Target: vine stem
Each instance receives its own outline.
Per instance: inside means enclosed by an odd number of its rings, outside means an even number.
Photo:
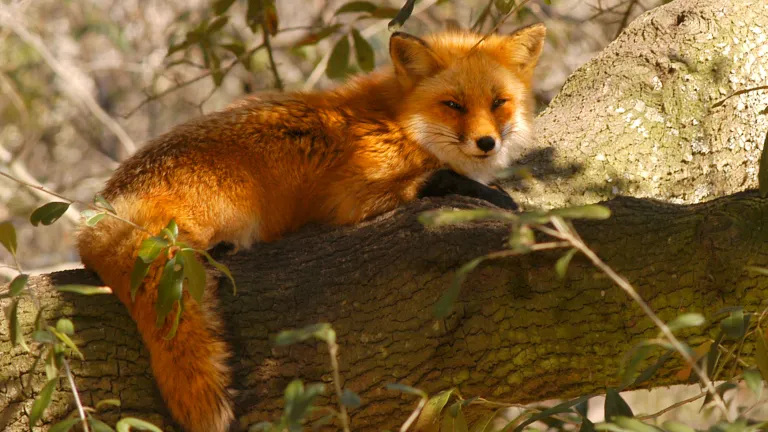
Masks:
[[[640,306],[643,311],[653,322],[696,374],[711,395],[716,405],[722,412],[729,422],[733,421],[732,417],[722,398],[717,394],[716,389],[703,370],[697,365],[695,360],[665,323],[661,320],[628,281],[603,262],[566,223],[562,218],[552,216],[551,221],[557,231],[556,236],[571,243],[571,245],[588,258],[593,265],[613,280],[616,285],[623,289],[632,300]]]
[[[329,350],[333,372],[335,390],[337,394],[337,398],[339,399],[340,414],[339,416],[344,432],[350,432],[349,425],[349,421],[346,407],[343,402],[342,399],[343,394],[341,386],[340,370],[338,362],[338,344],[334,341],[330,341],[329,346]]]

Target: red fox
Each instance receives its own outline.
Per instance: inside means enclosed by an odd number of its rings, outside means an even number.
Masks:
[[[440,33],[424,39],[396,32],[390,38],[392,68],[355,78],[334,90],[246,98],[225,109],[181,125],[155,139],[119,167],[102,192],[120,217],[158,233],[173,218],[179,227],[179,238],[192,247],[205,250],[223,241],[242,248],[257,242],[272,242],[310,222],[338,225],[356,223],[420,197],[456,193],[476,196],[508,209],[516,206],[507,194],[486,186],[498,171],[506,167],[531,137],[532,112],[531,95],[532,75],[544,42],[545,26],[536,24],[506,36],[492,34],[486,38],[467,32]],[[215,432],[227,430],[234,418],[228,387],[231,380],[227,365],[229,350],[221,335],[222,326],[212,292],[199,305],[184,292],[185,307],[174,338],[165,340],[171,322],[157,329],[155,305],[162,266],[153,265],[133,301],[130,295],[130,277],[140,245],[147,235],[121,220],[106,218],[93,227],[81,226],[77,244],[83,263],[111,287],[130,312],[149,351],[156,382],[175,420],[189,432]]]

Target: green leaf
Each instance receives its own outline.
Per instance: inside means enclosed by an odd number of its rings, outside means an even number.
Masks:
[[[86,225],[92,227],[96,225],[99,221],[106,217],[106,213],[102,212],[98,212],[94,210],[90,209],[86,209],[81,212],[81,215],[85,220]]]
[[[732,312],[728,317],[721,321],[720,326],[726,337],[731,340],[736,340],[742,338],[746,332],[745,317],[743,310],[740,309]]]
[[[57,338],[50,332],[46,330],[38,330],[33,333],[33,340],[40,343],[46,343],[51,344],[57,342]]]
[[[757,400],[760,400],[762,391],[762,380],[760,372],[756,369],[746,369],[743,373],[744,380],[748,388],[752,391],[755,396]]]
[[[291,424],[296,425],[299,423],[310,408],[315,398],[319,395],[325,392],[325,386],[322,384],[311,384],[307,386],[305,391],[303,383],[298,379],[293,381],[287,386],[284,394],[285,404],[285,416]]]
[[[460,402],[457,402],[449,408],[443,417],[443,419],[440,430],[442,432],[468,432],[468,426],[463,413]]]
[[[257,31],[261,24],[261,18],[263,13],[263,9],[264,4],[263,0],[248,0],[248,6],[246,14],[246,21],[252,31],[255,32]]]
[[[16,255],[17,247],[17,238],[15,228],[11,222],[4,222],[0,224],[0,244],[14,256]]]
[[[397,391],[413,395],[418,396],[422,398],[428,398],[428,394],[421,390],[413,387],[402,384],[396,383],[390,383],[386,385],[387,390]]]
[[[102,195],[98,194],[97,193],[94,197],[93,202],[97,205],[102,207],[106,209],[112,213],[116,213],[115,209],[113,207]]]
[[[607,389],[604,408],[605,412],[605,418],[612,421],[613,418],[617,416],[630,417],[634,417],[634,414],[629,406],[614,388]]]
[[[715,387],[715,393],[719,395],[722,398],[727,391],[738,388],[738,385],[732,382],[728,382],[726,381]],[[702,407],[706,406],[714,400],[711,393],[707,393],[703,402]]]
[[[695,327],[699,326],[705,323],[705,319],[702,314],[696,313],[686,313],[681,315],[680,315],[671,321],[667,324],[668,328],[673,332],[684,328]]]
[[[204,267],[197,259],[193,249],[182,249],[180,253],[184,262],[183,269],[184,273],[184,277],[187,281],[187,289],[192,297],[198,304],[202,304],[203,297],[206,286],[206,275]]]
[[[306,326],[300,329],[297,329],[281,331],[277,336],[274,343],[279,346],[284,346],[307,340],[311,338],[315,338],[326,342],[330,341],[335,343],[335,332],[329,323],[319,323]]]
[[[29,349],[25,342],[18,316],[18,299],[14,299],[11,303],[8,312],[8,316],[10,335],[11,342],[13,346],[20,345],[25,351],[29,352]]]
[[[183,312],[184,307],[183,299],[176,302],[177,307],[176,308],[176,312],[171,328],[166,336],[163,338],[170,341],[176,334],[180,322],[180,318]]]
[[[183,283],[183,272],[181,266],[178,262],[178,255],[172,258],[165,264],[161,278],[158,285],[158,297],[155,305],[155,309],[157,316],[156,325],[158,328],[162,327],[166,317],[170,312],[174,305],[181,299]]]
[[[449,389],[441,392],[434,396],[430,397],[424,406],[419,417],[419,421],[415,429],[418,430],[429,429],[421,422],[437,423],[444,408],[450,399],[455,390],[456,389]]]
[[[227,12],[227,11],[231,6],[235,0],[218,0],[213,3],[212,7],[216,15],[221,15]],[[119,426],[118,429],[119,431]]]
[[[64,420],[53,425],[47,432],[66,432],[70,431],[72,427],[81,422],[81,418],[71,418]]]
[[[227,16],[217,16],[209,23],[206,29],[206,34],[211,34],[216,32],[220,30],[228,23],[229,17]]]
[[[594,423],[590,421],[587,417],[582,417],[582,423],[580,429],[579,427],[579,432],[592,432],[596,431]]]
[[[338,8],[334,15],[335,16],[340,14],[349,13],[361,13],[359,12],[371,13],[377,9],[376,5],[370,2],[366,1],[352,1]]]
[[[718,360],[719,362],[720,356],[719,346],[724,338],[724,334],[721,329],[714,341],[710,346],[706,359],[706,363],[707,369],[706,374],[711,377],[715,370]],[[690,375],[693,377],[693,374]]]
[[[640,344],[634,346],[627,354],[625,357],[630,357],[624,369],[621,387],[624,388],[633,382],[636,373],[640,364],[647,359],[653,349],[652,345],[642,342],[638,343]]]
[[[613,422],[622,428],[630,431],[637,432],[662,432],[661,430],[653,426],[646,424],[639,420],[632,418],[625,417],[621,416],[617,416],[613,418]]]
[[[148,273],[151,264],[145,262],[141,257],[137,257],[135,262],[134,267],[131,273],[130,278],[131,302],[135,301],[136,294],[144,279]]]
[[[433,310],[433,315],[438,319],[446,318],[452,311],[461,289],[461,287],[470,272],[474,270],[478,265],[487,258],[483,256],[475,259],[465,264],[457,270],[454,276],[450,287],[446,290],[435,304]]]
[[[116,432],[110,426],[102,421],[95,418],[91,416],[88,416],[87,419],[92,432]]]
[[[758,174],[759,188],[760,195],[764,198],[768,196],[768,132],[766,134],[759,164],[759,170]]]
[[[350,47],[349,40],[347,35],[343,35],[336,43],[331,53],[326,69],[326,75],[332,79],[339,79],[346,76],[349,63],[350,51]]]
[[[71,320],[64,318],[60,318],[56,324],[56,330],[59,332],[70,336],[74,334],[74,326]]]
[[[227,266],[218,262],[211,257],[206,251],[201,250],[195,251],[205,256],[209,264],[213,266],[225,275],[233,285],[233,294],[236,295],[236,286],[235,281],[230,271]]]
[[[370,44],[363,37],[357,29],[353,28],[352,31],[356,57],[361,70],[368,72],[373,71],[375,64],[375,56],[374,51]]]
[[[311,45],[315,44],[337,32],[342,26],[341,24],[336,24],[331,26],[323,28],[317,32],[309,34],[297,42],[294,46],[294,48],[298,48],[304,46]]]
[[[11,282],[9,288],[9,293],[11,297],[15,297],[19,295],[25,287],[27,283],[29,276],[25,274],[18,274]]]
[[[756,349],[756,357],[755,355],[756,364],[761,374],[764,379],[768,380],[768,341],[766,341],[766,336],[762,329],[758,328],[754,333],[757,338],[755,345]]]
[[[237,57],[239,58],[244,55],[246,51],[242,42],[237,41],[231,43],[223,44],[219,44],[220,47],[229,51],[233,53]]]
[[[175,243],[179,233],[179,229],[177,223],[173,217],[169,222],[167,226],[163,229],[163,233],[165,234],[167,239],[172,243]]]
[[[70,292],[85,295],[112,294],[112,289],[107,286],[95,286],[76,284],[68,284],[64,285],[56,286],[57,291],[62,292]]]
[[[563,256],[559,258],[555,265],[555,269],[559,279],[563,280],[565,278],[569,264],[574,255],[579,251],[573,248],[563,255]]]
[[[550,213],[553,216],[559,216],[566,219],[590,219],[603,220],[609,218],[612,212],[607,207],[595,204],[591,204],[592,205],[577,206],[552,210]]]
[[[116,425],[117,432],[128,432],[132,430],[138,430],[156,432],[162,432],[162,430],[158,427],[153,424],[143,420],[131,417],[127,417],[118,421]]]
[[[479,420],[473,426],[471,430],[473,432],[486,432],[489,426],[496,417],[498,413],[497,409]]]
[[[388,29],[391,31],[395,31],[402,27],[406,21],[411,15],[413,11],[416,0],[406,0],[406,2],[397,14],[388,24]]]
[[[478,221],[496,220],[501,221],[516,221],[518,216],[513,213],[490,209],[452,210],[432,210],[421,213],[418,218],[419,222],[426,226],[437,226]]]
[[[632,387],[636,387],[650,379],[673,355],[676,352],[673,350],[667,350],[667,352],[661,356],[659,358],[655,363],[640,373],[631,384]]]
[[[171,244],[166,239],[156,236],[151,236],[143,241],[140,246],[138,253],[138,257],[148,264],[156,260],[160,253]]]
[[[53,392],[57,383],[58,379],[53,379],[48,381],[33,403],[29,416],[29,421],[30,429],[34,427],[40,419],[47,408],[50,404]]]
[[[513,432],[519,432],[524,431],[525,427],[537,421],[548,418],[554,415],[563,413],[570,412],[573,407],[589,399],[591,396],[583,396],[578,398],[566,401],[550,408],[544,410],[531,416],[515,428]]]
[[[30,217],[30,221],[32,225],[37,227],[41,223],[46,226],[52,224],[58,220],[68,209],[71,203],[61,202],[50,202],[40,207],[33,211]]]
[[[695,432],[697,431],[693,428],[684,424],[674,421],[666,421],[662,424],[662,428],[666,431],[671,432]]]
[[[97,411],[103,409],[107,409],[110,407],[120,407],[122,402],[118,399],[103,399],[96,403],[95,407],[94,407]]]
[[[80,359],[84,359],[83,354],[79,350],[74,342],[65,334],[50,326],[47,329],[66,345],[75,352]]]
[[[341,403],[345,406],[352,409],[358,408],[361,404],[361,400],[360,396],[356,393],[348,389],[344,389],[341,399]]]

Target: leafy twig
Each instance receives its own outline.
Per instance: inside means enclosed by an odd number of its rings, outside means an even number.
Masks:
[[[80,418],[81,418],[82,422],[83,431],[88,432],[89,430],[88,424],[85,412],[78,393],[69,364],[66,358],[62,358],[62,363],[63,363],[68,380],[71,387]]]

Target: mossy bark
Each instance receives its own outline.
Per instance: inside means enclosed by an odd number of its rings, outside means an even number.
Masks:
[[[455,386],[466,396],[483,396],[509,402],[524,402],[596,392],[617,382],[622,357],[636,341],[656,334],[651,324],[617,287],[577,256],[564,282],[557,279],[552,268],[558,254],[538,254],[484,264],[467,279],[455,313],[442,322],[433,319],[430,308],[452,280],[454,269],[478,255],[502,248],[506,227],[491,223],[426,230],[415,221],[418,212],[439,206],[474,206],[476,200],[423,200],[353,228],[310,228],[275,244],[260,244],[227,260],[240,286],[237,297],[225,289],[219,293],[233,348],[239,413],[244,421],[271,419],[279,414],[282,390],[292,378],[329,381],[327,349],[316,343],[277,349],[269,341],[279,330],[321,321],[331,322],[339,335],[342,374],[346,386],[363,396],[364,406],[352,412],[354,430],[382,430],[400,425],[415,400],[384,389],[386,382],[401,382],[432,392]],[[733,89],[760,84],[768,59],[756,42],[765,34],[768,5],[762,0],[680,0],[642,16],[601,55],[574,74],[550,108],[539,117],[540,142],[522,158],[533,167],[538,183],[509,185],[515,197],[530,207],[601,201],[618,193],[688,202],[724,195],[755,185],[759,139],[765,131],[765,94],[752,93],[712,111],[710,104]],[[576,224],[579,231],[600,256],[626,276],[665,320],[685,311],[710,315],[724,306],[743,305],[750,311],[761,311],[768,289],[765,279],[743,270],[745,265],[767,265],[765,202],[754,193],[740,193],[703,204],[684,206],[619,197],[608,202],[615,214],[609,221]],[[107,412],[107,417],[134,415],[170,426],[133,323],[112,296],[86,297],[55,293],[52,284],[98,282],[89,272],[75,271],[34,278],[30,281],[51,323],[58,316],[72,317],[86,362],[73,361],[76,382],[87,405],[106,398],[121,398],[121,412]],[[26,430],[27,413],[45,378],[40,371],[29,372],[33,358],[10,345],[5,323],[0,328],[0,430]],[[64,380],[44,421],[49,423],[73,407]],[[648,386],[676,383],[679,363],[669,362]],[[712,329],[687,334],[693,346],[708,341]],[[29,301],[21,306],[22,323],[30,323],[34,317]],[[742,350],[748,358],[754,347],[749,339]]]

